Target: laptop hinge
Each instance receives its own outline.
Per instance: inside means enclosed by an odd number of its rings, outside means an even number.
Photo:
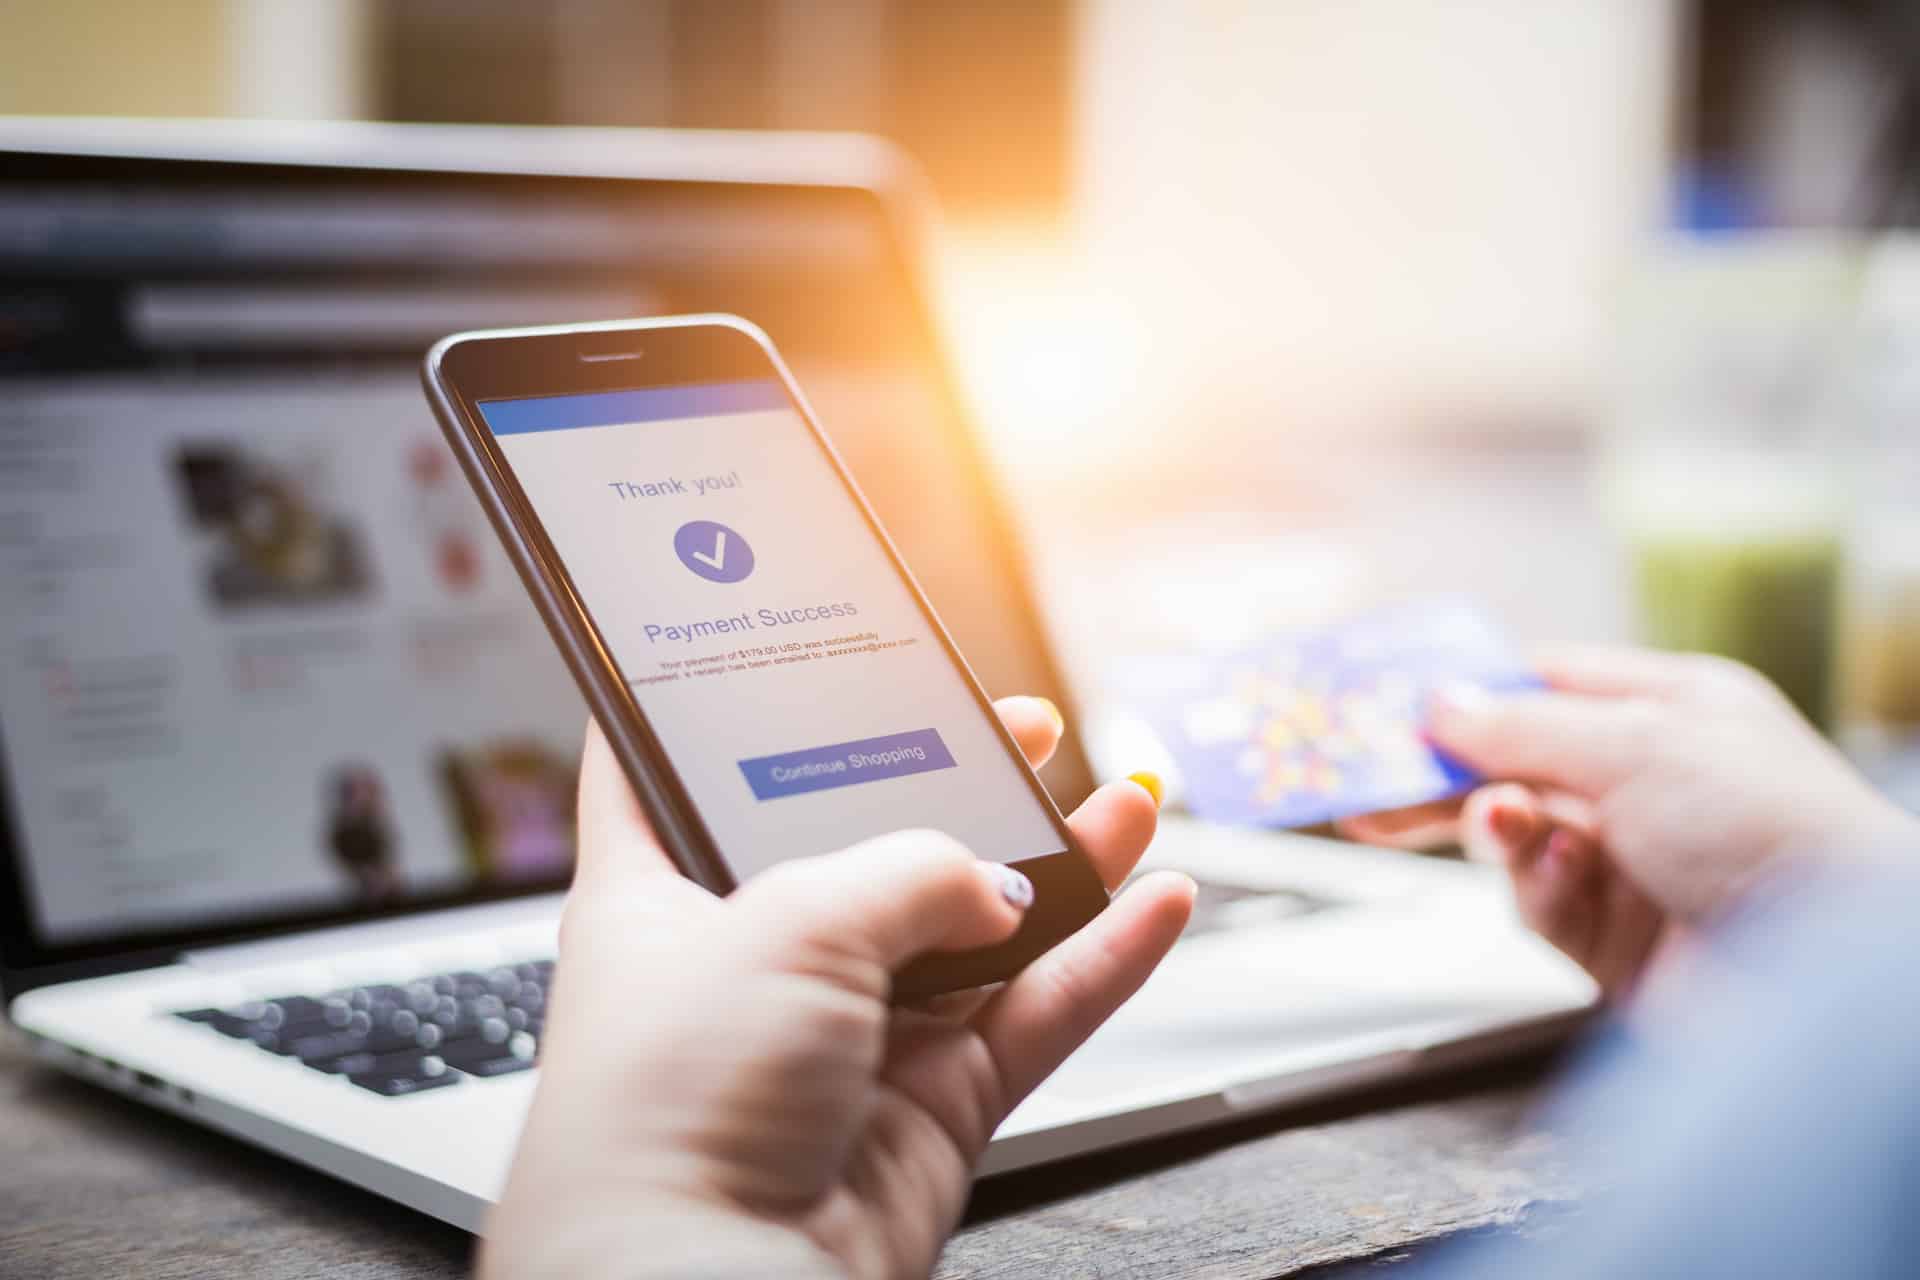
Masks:
[[[436,936],[518,925],[556,916],[564,894],[550,893],[498,902],[413,914],[185,951],[178,956],[179,962],[214,972],[281,964],[296,964],[312,956],[333,956],[349,951],[431,941]]]

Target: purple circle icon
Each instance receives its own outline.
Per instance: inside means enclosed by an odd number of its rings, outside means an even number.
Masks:
[[[674,535],[674,549],[681,562],[696,575],[716,583],[734,583],[743,580],[752,572],[755,562],[753,551],[745,539],[729,527],[713,521],[697,520],[682,525]]]

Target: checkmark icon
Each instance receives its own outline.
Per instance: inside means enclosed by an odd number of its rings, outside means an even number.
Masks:
[[[737,531],[713,521],[700,520],[686,523],[676,531],[673,541],[676,555],[688,570],[708,581],[725,584],[738,582],[746,578],[754,569],[755,557],[750,545]]]
[[[710,556],[704,552],[696,550],[691,553],[693,559],[709,566],[717,572],[724,573],[725,551],[727,540],[727,532],[723,529],[716,533],[714,553]]]

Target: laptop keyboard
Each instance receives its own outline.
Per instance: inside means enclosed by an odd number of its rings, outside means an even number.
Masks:
[[[177,1016],[281,1056],[296,1058],[312,1070],[346,1077],[354,1085],[386,1097],[407,1096],[456,1084],[468,1077],[489,1078],[526,1070],[535,1065],[554,965],[543,959],[486,970],[435,974],[402,983],[359,986],[320,995],[290,995],[228,1007],[180,1011]]]
[[[232,1006],[181,1011],[174,1015],[270,1053],[297,1059],[312,1070],[345,1077],[350,1083],[384,1097],[402,1097],[455,1085],[469,1077],[490,1078],[527,1070],[536,1065],[554,962],[542,959],[477,971],[452,971],[392,984],[368,984],[319,995],[294,994]],[[1189,936],[1260,927],[1325,910],[1340,904],[1297,891],[1202,881]]]

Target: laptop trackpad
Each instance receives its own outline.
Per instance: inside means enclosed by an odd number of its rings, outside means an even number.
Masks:
[[[1320,913],[1290,923],[1213,932],[1185,940],[1140,993],[1042,1088],[1048,1100],[1084,1102],[1188,1083],[1200,1092],[1339,1057],[1349,1045],[1354,1057],[1430,1043],[1580,1005],[1587,997],[1585,978],[1508,917],[1485,918],[1451,900],[1423,908],[1419,903]]]

